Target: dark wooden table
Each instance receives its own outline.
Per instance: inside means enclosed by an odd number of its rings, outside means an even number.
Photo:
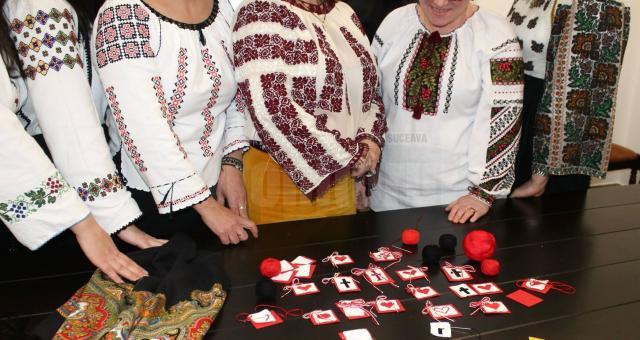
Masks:
[[[403,313],[379,315],[380,327],[367,320],[348,320],[332,305],[341,298],[375,299],[377,292],[363,281],[361,293],[338,295],[332,286],[323,286],[319,281],[335,272],[330,265],[320,263],[312,280],[321,288],[321,294],[299,297],[289,296],[278,300],[278,305],[285,308],[301,308],[307,311],[332,308],[342,320],[339,324],[315,327],[307,320],[292,318],[283,324],[258,331],[235,320],[236,314],[251,311],[256,301],[254,289],[259,276],[257,269],[260,260],[268,256],[291,260],[300,254],[319,260],[335,251],[351,255],[360,268],[369,264],[368,251],[397,242],[403,229],[414,226],[420,216],[421,245],[436,243],[442,233],[453,233],[460,241],[470,230],[483,229],[493,232],[499,245],[494,257],[502,262],[502,273],[496,278],[487,279],[478,273],[474,282],[496,281],[506,293],[491,298],[503,301],[512,311],[511,315],[489,316],[470,316],[469,299],[459,299],[448,290],[449,283],[438,270],[431,272],[431,285],[443,295],[432,300],[436,304],[453,303],[465,316],[455,320],[454,326],[473,328],[472,332],[453,334],[459,338],[508,339],[527,339],[531,336],[547,339],[640,339],[640,185],[625,187],[609,187],[590,190],[587,195],[521,200],[497,201],[490,215],[473,225],[451,225],[441,207],[423,208],[262,226],[260,238],[225,250],[225,265],[233,286],[226,304],[207,337],[214,339],[336,339],[339,331],[366,327],[376,339],[429,339],[429,318],[420,314],[423,304],[399,289],[384,286],[385,296],[401,299],[407,310]],[[79,253],[54,254],[44,249],[46,255],[14,257],[2,261],[5,269],[0,272],[0,324],[6,328],[20,328],[38,320],[61,304],[89,278],[90,267]],[[576,287],[576,295],[565,295],[553,291],[541,296],[545,301],[532,308],[526,308],[506,298],[506,294],[516,290],[515,280],[534,277],[566,282]],[[402,263],[393,268],[421,264],[420,254],[404,255]],[[450,260],[456,264],[466,264],[467,260],[459,246],[456,257]]]

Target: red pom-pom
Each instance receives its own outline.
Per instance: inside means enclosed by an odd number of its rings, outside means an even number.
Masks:
[[[476,261],[481,261],[492,257],[494,253],[496,245],[496,241],[494,235],[488,232],[480,230],[476,230],[467,234],[464,239],[463,244],[465,255],[470,259]]]
[[[281,270],[281,266],[280,261],[274,258],[266,258],[261,262],[260,267],[260,272],[262,275],[270,278],[280,274]]]
[[[481,262],[481,271],[484,275],[491,276],[495,276],[499,274],[500,270],[500,262],[494,259],[486,259]]]
[[[410,245],[417,245],[419,242],[420,238],[420,234],[418,230],[414,229],[404,229],[402,233],[402,240],[403,244]]]

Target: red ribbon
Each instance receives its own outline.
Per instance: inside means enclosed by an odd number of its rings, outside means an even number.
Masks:
[[[469,315],[473,315],[477,313],[485,304],[492,303],[491,299],[488,297],[484,297],[484,298],[478,301],[472,302],[469,305],[470,308],[477,308]]]

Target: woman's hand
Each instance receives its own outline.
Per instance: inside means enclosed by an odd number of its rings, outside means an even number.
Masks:
[[[542,196],[546,188],[546,186],[549,180],[549,176],[544,176],[537,174],[533,174],[530,180],[520,186],[514,190],[510,197],[513,198],[538,197]]]
[[[258,236],[258,229],[254,222],[231,211],[220,204],[210,197],[204,201],[194,206],[194,208],[200,215],[203,221],[220,239],[222,243],[226,245],[230,243],[237,244],[248,239],[248,235],[245,229],[249,230],[256,239]]]
[[[146,233],[133,224],[130,225],[118,233],[117,236],[122,240],[127,243],[137,247],[141,249],[145,249],[153,247],[157,247],[161,246],[168,241],[164,239],[159,239],[152,236]]]
[[[449,213],[448,220],[454,223],[465,223],[469,220],[472,224],[488,213],[490,206],[473,197],[472,195],[465,195],[450,203],[444,210]]]
[[[366,187],[363,179],[359,181],[356,181],[355,186],[356,184],[356,207],[357,211],[361,212],[368,211],[369,209],[369,199],[367,195],[366,194]]]
[[[216,189],[216,194],[218,203],[223,206],[226,204],[233,213],[248,219],[247,208],[247,198],[242,172],[233,166],[223,165],[221,171]],[[242,154],[239,150],[228,155],[237,159],[241,159]]]
[[[352,169],[352,177],[361,177],[368,173],[375,175],[376,173],[379,161],[380,161],[381,151],[378,145],[369,139],[364,139],[361,141],[369,147],[367,153],[362,155],[360,159],[356,163],[354,169]]]
[[[131,281],[136,281],[143,277],[148,275],[148,272],[118,250],[110,236],[99,226],[93,216],[89,216],[76,224],[70,228],[74,233],[79,244],[84,253],[90,261],[116,283],[123,283],[122,276]]]

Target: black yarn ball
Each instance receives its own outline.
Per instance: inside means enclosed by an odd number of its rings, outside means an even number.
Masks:
[[[422,256],[424,263],[428,264],[429,265],[437,265],[439,262],[442,256],[442,250],[436,245],[426,245],[422,250]]]
[[[256,296],[258,303],[275,301],[277,294],[277,287],[275,283],[271,279],[267,278],[261,278],[256,284]]]
[[[451,234],[444,234],[440,236],[439,241],[440,248],[445,251],[455,251],[455,249],[457,245],[457,237]]]

